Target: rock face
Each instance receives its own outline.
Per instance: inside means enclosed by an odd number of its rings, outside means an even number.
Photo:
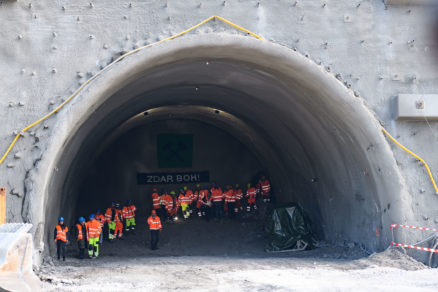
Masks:
[[[234,158],[246,157],[247,174],[228,178],[226,169],[210,178],[244,185],[258,166],[271,177],[276,197],[279,202],[298,201],[308,210],[320,236],[334,242],[357,242],[372,250],[384,249],[390,243],[389,223],[438,226],[435,221],[422,218],[437,218],[438,197],[422,164],[383,136],[378,121],[398,140],[427,161],[435,178],[438,170],[437,123],[427,119],[415,123],[395,119],[398,94],[412,94],[414,110],[428,110],[428,117],[434,116],[420,95],[438,93],[438,71],[433,33],[434,10],[428,5],[386,5],[380,1],[211,1],[147,2],[138,0],[122,3],[105,0],[98,3],[87,1],[44,3],[13,1],[0,1],[1,39],[0,106],[0,149],[5,152],[16,134],[23,133],[0,167],[0,186],[7,186],[7,222],[31,222],[36,251],[48,251],[50,232],[61,214],[72,224],[77,216],[107,206],[116,192],[121,200],[149,196],[150,186],[139,186],[132,180],[138,172],[166,171],[151,164],[152,157],[128,165],[118,154],[129,151],[130,157],[146,157],[141,147],[128,149],[120,142],[137,127],[152,127],[152,121],[195,119],[226,132],[238,140]],[[87,197],[79,196],[87,186],[83,181],[97,173],[111,173],[110,168],[99,162],[109,153],[114,153],[112,167],[127,175],[112,181],[110,194],[94,192],[93,204],[84,209]],[[260,40],[218,19],[210,21],[183,36],[138,51],[107,67],[121,55],[164,39],[196,24],[212,15],[219,15],[265,38]],[[205,154],[204,165],[227,154],[218,146],[194,149]],[[24,128],[66,102],[70,102],[42,122],[22,132]],[[408,241],[421,238],[421,234],[400,232],[400,241]],[[91,189],[98,189],[109,181],[91,180]],[[81,85],[83,89],[71,101],[67,100]],[[188,170],[201,171],[201,164],[195,164]],[[148,208],[147,199],[143,199],[143,210]],[[203,169],[217,174],[216,168]],[[401,4],[400,0],[386,3]]]

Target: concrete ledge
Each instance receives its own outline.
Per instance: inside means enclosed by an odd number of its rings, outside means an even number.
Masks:
[[[438,120],[438,95],[434,94],[399,94],[397,98],[396,109],[396,120],[413,120],[415,121]]]
[[[385,4],[390,5],[430,5],[435,4],[436,6],[437,2],[434,0],[386,0]]]

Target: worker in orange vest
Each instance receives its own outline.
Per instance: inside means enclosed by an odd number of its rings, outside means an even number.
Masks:
[[[97,209],[96,212],[96,220],[100,222],[101,224],[101,230],[102,232],[100,234],[99,244],[102,244],[103,240],[103,236],[104,232],[103,233],[104,227],[104,226],[106,219],[104,215],[102,214],[100,209]]]
[[[206,210],[207,206],[205,206],[207,202],[207,198],[208,190],[204,189],[196,191],[198,193],[197,196],[197,204],[196,206],[198,211],[198,215],[199,217],[204,216],[206,216]]]
[[[86,223],[87,230],[88,250],[88,254],[90,258],[97,258],[99,254],[99,240],[101,232],[101,223],[95,218],[95,214],[91,214],[89,217],[90,220]]]
[[[110,241],[114,239],[114,233],[115,225],[112,220],[113,215],[112,217],[113,212],[115,212],[115,202],[112,202],[111,207],[107,208],[105,212],[105,221],[103,221],[107,224],[108,230],[108,240],[110,240]]]
[[[251,210],[251,207],[252,205],[255,211],[257,209],[256,202],[257,191],[255,187],[252,187],[250,183],[248,183],[248,189],[247,187],[246,197],[248,198],[247,211],[248,212],[252,211]]]
[[[231,218],[234,218],[235,211],[235,207],[236,197],[235,192],[232,187],[231,185],[227,186],[227,190],[225,193],[225,202],[228,216]]]
[[[151,250],[155,250],[158,249],[157,245],[159,240],[159,235],[160,231],[162,228],[161,220],[160,219],[157,215],[155,210],[152,210],[151,216],[147,219],[147,222],[149,226],[151,237]]]
[[[271,188],[270,181],[264,176],[262,176],[260,184],[261,186],[261,195],[264,203],[270,202],[271,194]]]
[[[114,239],[119,238],[117,239],[122,239],[123,233],[123,220],[124,222],[123,212],[121,208],[119,203],[116,203],[115,208],[115,212],[113,221],[115,222],[114,237]]]
[[[131,200],[128,200],[122,211],[124,219],[125,219],[125,231],[127,232],[136,230],[135,229],[136,224],[135,221],[135,214],[136,208],[133,204]]]
[[[174,196],[176,196],[176,195],[175,191],[171,191],[170,194],[167,194],[164,199],[165,201],[166,213],[167,217],[167,221],[173,221],[174,216],[175,216],[178,209],[176,205],[178,204],[174,201]]]
[[[190,200],[189,205],[189,206],[188,210],[191,215],[193,212],[193,208],[194,210],[196,206],[196,202],[195,195],[191,189],[187,189],[189,188],[186,186],[184,186],[184,190],[185,194],[189,199]]]
[[[152,196],[152,205],[154,210],[156,210],[158,216],[161,217],[161,208],[160,204],[161,198],[158,192],[157,188],[153,188],[152,191],[153,191]]]
[[[184,189],[181,189],[178,198],[178,205],[181,207],[182,213],[184,220],[187,220],[190,216],[190,209],[191,199],[192,199],[190,194],[184,193]]]
[[[78,245],[79,253],[79,259],[84,259],[85,249],[86,247],[87,249],[87,231],[85,219],[82,217],[80,217],[76,226],[75,232]]]
[[[68,237],[68,228],[64,223],[64,218],[60,217],[56,226],[54,230],[54,241],[56,242],[57,248],[57,257],[59,261],[62,253],[63,261],[65,261],[65,251],[66,245],[68,241],[67,239]]]
[[[211,201],[213,202],[214,214],[216,218],[222,218],[223,216],[223,212],[224,208],[223,203],[224,193],[223,193],[221,188],[216,186],[216,185],[214,182],[210,191],[211,193]]]
[[[243,210],[242,201],[243,197],[243,193],[241,188],[240,188],[239,184],[236,184],[235,187],[236,202],[235,205],[235,212],[237,213],[240,211],[238,210]]]

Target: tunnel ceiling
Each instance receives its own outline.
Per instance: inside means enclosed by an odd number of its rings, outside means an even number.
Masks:
[[[71,132],[57,158],[60,171],[53,175],[50,181],[51,192],[65,194],[54,198],[45,213],[50,214],[56,208],[74,202],[74,194],[66,195],[76,180],[81,169],[86,168],[87,164],[105,140],[118,128],[121,133],[135,123],[135,116],[151,109],[165,109],[170,106],[181,106],[178,115],[182,116],[191,111],[198,111],[202,119],[228,131],[247,145],[251,143],[257,145],[252,148],[266,165],[276,186],[276,195],[281,202],[298,201],[308,210],[316,226],[328,240],[349,240],[366,243],[370,247],[377,247],[381,238],[375,238],[375,227],[380,228],[385,217],[384,210],[391,199],[384,192],[400,188],[399,181],[391,182],[381,177],[383,172],[389,177],[398,175],[393,170],[394,161],[375,124],[358,99],[354,99],[335,78],[328,76],[308,60],[288,50],[278,49],[273,50],[264,44],[254,47],[226,40],[220,44],[199,43],[194,47],[188,42],[181,40],[180,47],[150,52],[143,63],[132,59],[126,60],[125,66],[110,72],[107,78],[97,82],[84,96],[91,96],[84,106],[80,97],[72,106],[82,113],[71,127]],[[211,107],[225,113],[218,118],[208,112]],[[239,46],[245,46],[245,54],[240,53]],[[366,149],[373,145],[373,153]]]

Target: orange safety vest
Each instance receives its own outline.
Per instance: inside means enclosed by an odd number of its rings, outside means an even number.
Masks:
[[[223,200],[223,193],[221,189],[222,188],[212,188],[211,191],[211,200],[214,202],[219,202]]]
[[[252,187],[248,189],[246,195],[246,197],[253,198],[255,198],[257,194],[257,192],[256,188]]]
[[[98,221],[94,219],[92,219],[92,220],[86,223],[87,231],[87,237],[88,239],[97,238],[100,236],[101,230],[101,223]]]
[[[192,203],[194,199],[194,195],[192,191],[191,190],[187,190],[186,193],[186,197],[187,195],[189,202],[188,200],[188,204]]]
[[[115,210],[114,222],[122,222],[124,217],[123,214],[122,210],[116,209]]]
[[[103,226],[105,221],[106,221],[106,219],[104,215],[103,214],[100,214],[96,215],[96,220],[98,220],[101,224],[101,226]]]
[[[265,179],[267,180],[265,180],[261,182],[261,186],[262,194],[266,194],[265,195],[270,193],[271,188],[269,180]]]
[[[83,239],[82,228],[82,224],[79,223],[77,224],[76,225],[78,232],[78,236],[77,240],[81,240]]]
[[[67,240],[67,236],[68,228],[66,225],[64,229],[63,230],[59,224],[56,227],[57,232],[56,239],[56,240],[60,240],[64,242],[68,241]]]
[[[236,195],[236,200],[238,200],[238,201],[242,199],[243,196],[242,189],[237,189],[235,193]]]
[[[125,206],[123,209],[123,214],[124,218],[129,219],[133,218],[135,217],[135,213],[136,209],[134,205],[130,205],[132,206]]]
[[[108,208],[105,213],[105,218],[104,222],[109,222],[107,223],[111,222],[112,212],[112,208]]]
[[[155,219],[151,216],[150,216],[147,221],[150,230],[158,230],[162,229],[161,221],[159,216],[156,216]]]
[[[152,198],[153,208],[156,209],[160,209],[160,195],[159,197],[158,193],[154,193],[152,194]]]
[[[234,202],[236,201],[236,197],[233,189],[228,190],[225,194],[225,202],[230,203]]]

